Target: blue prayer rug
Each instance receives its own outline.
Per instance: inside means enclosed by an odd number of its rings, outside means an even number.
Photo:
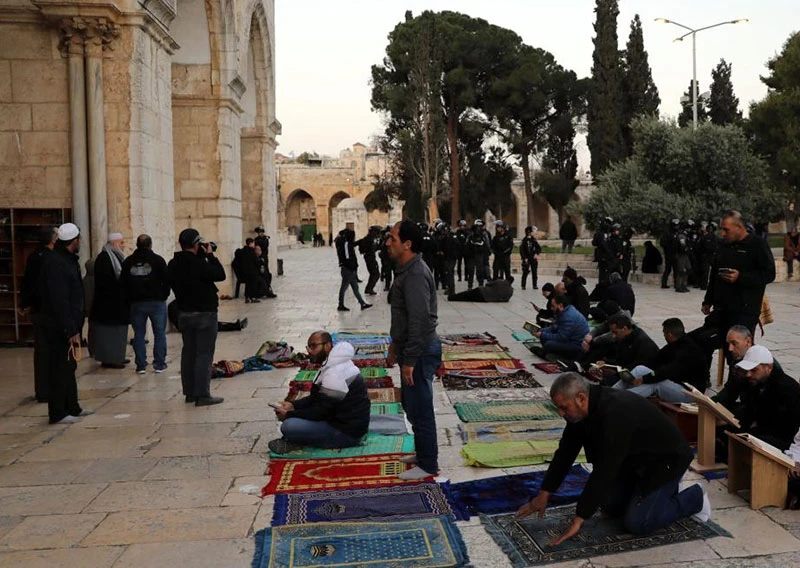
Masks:
[[[418,485],[399,486],[363,489],[325,491],[276,495],[272,522],[272,526],[337,521],[360,521],[383,520],[449,515],[454,513],[447,499],[447,490],[435,483],[423,483]],[[469,517],[457,516],[460,521]]]
[[[514,512],[538,494],[545,475],[545,471],[527,473],[494,477],[459,483],[451,484],[449,489],[451,502],[461,515],[465,515],[482,513],[487,514]],[[589,473],[581,466],[573,465],[559,489],[549,498],[552,505],[562,505],[577,501],[589,477]]]
[[[454,521],[448,515],[408,520],[365,522],[332,522],[277,526],[260,530],[255,534],[256,550],[252,568],[344,567],[362,568],[382,566],[396,568],[455,568],[465,566],[468,562],[466,547]]]
[[[625,531],[621,519],[610,518],[597,514],[584,522],[578,535],[554,547],[547,546],[549,542],[563,533],[575,517],[575,508],[571,507],[548,509],[543,519],[538,519],[535,515],[524,519],[516,519],[514,513],[479,516],[487,531],[508,556],[514,568],[521,568],[535,565],[598,557],[694,540],[728,535],[711,523],[702,524],[688,517],[677,521],[648,535],[634,535]]]

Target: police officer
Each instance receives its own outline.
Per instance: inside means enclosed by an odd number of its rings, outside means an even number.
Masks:
[[[370,227],[367,235],[355,243],[363,257],[368,270],[369,276],[367,284],[365,287],[365,294],[370,295],[376,295],[374,288],[380,277],[380,270],[376,259],[377,245],[377,240],[379,237],[379,228],[375,226]]]
[[[715,257],[718,243],[716,233],[718,229],[717,223],[713,222],[701,222],[700,237],[698,244],[698,285],[702,290],[706,290],[708,285],[710,273],[710,269]]]
[[[520,253],[522,264],[522,277],[521,288],[525,291],[528,274],[530,273],[532,286],[533,289],[538,289],[538,259],[541,252],[541,247],[534,235],[535,228],[531,226],[525,227],[525,236],[522,240],[520,246]]]
[[[267,283],[267,297],[277,297],[271,288],[272,276],[269,266],[269,252],[270,238],[265,234],[265,230],[263,226],[257,226],[254,231],[257,236],[255,237],[254,244],[260,248],[263,261],[264,271],[264,277]]]
[[[681,293],[689,292],[688,283],[688,276],[691,269],[690,252],[691,248],[690,241],[687,230],[688,225],[685,221],[681,221],[677,232],[674,236],[675,263],[674,268],[675,274],[674,278],[675,282],[675,291]]]
[[[466,278],[467,279],[468,289],[472,289],[474,279],[477,278],[478,286],[483,286],[486,278],[485,264],[486,244],[484,225],[483,221],[479,219],[474,222],[470,233],[468,236],[464,253]]]
[[[449,226],[443,222],[443,231],[445,235],[445,247],[444,262],[445,268],[444,272],[445,276],[443,287],[448,295],[455,294],[455,274],[456,264],[463,254],[463,248],[457,236],[456,232],[451,231]]]
[[[423,235],[421,246],[421,251],[423,255],[423,259],[433,274],[434,274],[436,258],[436,246],[430,234],[429,227],[426,223],[417,223]]]
[[[462,281],[462,261],[464,258],[466,243],[470,232],[466,220],[461,219],[458,223],[458,229],[455,235],[459,245],[457,261],[457,268],[458,282]]]
[[[634,229],[630,227],[625,229],[622,235],[622,242],[621,275],[624,281],[627,282],[631,271],[636,272],[636,264],[635,251],[632,242],[632,237],[634,233]]]
[[[594,260],[598,266],[598,277],[600,282],[607,282],[610,271],[609,266],[613,259],[613,254],[610,247],[611,231],[613,220],[611,217],[605,217],[601,222],[593,237],[592,244],[595,248],[594,255]]]
[[[448,225],[439,219],[434,226],[434,231],[432,237],[434,243],[436,247],[436,255],[434,265],[434,280],[437,291],[440,285],[444,291],[448,288],[448,282],[446,262],[447,249],[448,245],[447,239],[450,232]]]
[[[675,241],[676,235],[679,230],[680,220],[676,218],[673,218],[661,238],[660,243],[663,251],[664,261],[664,271],[662,276],[661,289],[669,288],[668,281],[676,261]]]
[[[493,273],[493,279],[500,279],[511,280],[511,256],[514,246],[513,240],[508,233],[505,223],[501,220],[495,221],[496,231],[491,243],[491,247],[494,254]]]
[[[380,241],[379,248],[379,256],[381,263],[381,278],[384,283],[384,291],[389,291],[392,285],[393,273],[393,260],[389,257],[386,242],[391,231],[391,226],[387,225],[379,237]]]

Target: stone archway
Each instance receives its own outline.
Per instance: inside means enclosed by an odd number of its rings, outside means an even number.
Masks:
[[[310,240],[313,234],[317,232],[316,206],[313,197],[306,191],[302,189],[297,189],[290,194],[286,204],[284,224],[287,228],[290,234],[296,235],[302,231],[305,241]]]
[[[332,222],[333,218],[333,211],[343,200],[351,197],[349,194],[343,191],[337,191],[330,199],[328,205],[328,234],[332,239],[333,233],[333,226]]]

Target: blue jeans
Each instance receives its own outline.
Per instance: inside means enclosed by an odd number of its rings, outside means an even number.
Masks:
[[[288,442],[300,445],[324,448],[341,448],[357,446],[361,444],[361,439],[350,436],[338,430],[324,421],[316,421],[294,417],[289,417],[281,423],[281,433]]]
[[[358,275],[357,270],[351,270],[342,266],[341,271],[342,280],[339,292],[339,307],[344,306],[344,298],[348,286],[352,287],[353,293],[360,305],[364,305],[366,303],[360,293],[358,286]]]
[[[162,369],[166,367],[165,361],[167,352],[166,333],[167,312],[166,301],[142,301],[131,303],[130,318],[134,333],[133,347],[135,354],[135,362],[137,370],[145,368],[147,364],[146,343],[145,345],[146,324],[149,317],[154,338],[153,357],[153,369]]]
[[[699,485],[693,485],[679,492],[679,477],[648,493],[641,491],[634,483],[617,480],[611,490],[603,509],[608,514],[614,516],[622,515],[625,528],[632,534],[641,535],[648,534],[667,526],[677,520],[698,513],[703,507],[703,492]]]
[[[419,467],[429,473],[434,474],[438,473],[438,449],[436,425],[433,404],[433,378],[441,363],[442,354],[440,341],[437,337],[428,344],[423,354],[417,357],[414,367],[413,376],[414,386],[409,386],[402,382],[401,398],[403,408],[413,429],[416,453]],[[397,351],[397,364],[403,366],[403,350],[398,346]]]
[[[693,402],[693,399],[687,394],[687,390],[680,385],[670,380],[664,380],[657,383],[649,384],[642,384],[638,386],[627,388],[630,391],[646,398],[656,394],[662,401],[676,404]],[[625,389],[626,385],[621,380],[612,386],[617,389]]]
[[[183,345],[181,356],[181,377],[184,396],[205,397],[210,397],[210,379],[218,328],[217,312],[191,312],[179,314],[179,327],[182,335]]]

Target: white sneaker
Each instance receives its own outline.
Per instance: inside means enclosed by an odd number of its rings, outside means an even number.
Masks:
[[[435,477],[436,474],[429,473],[417,466],[398,475],[398,478],[402,480],[422,480],[422,479]]]
[[[404,456],[399,459],[400,463],[410,464],[414,464],[418,463],[418,460],[416,454],[405,456]]]
[[[63,418],[54,424],[72,424],[76,423],[80,421],[80,418],[75,416],[69,415],[68,415]]]
[[[693,519],[701,523],[706,523],[710,519],[711,515],[711,505],[706,491],[704,487],[699,483],[695,484],[701,488],[703,495],[703,502],[702,509],[697,513],[691,516]]]
[[[95,410],[85,409],[83,409],[80,414],[79,416],[84,417],[82,416],[87,416],[95,414]]]

